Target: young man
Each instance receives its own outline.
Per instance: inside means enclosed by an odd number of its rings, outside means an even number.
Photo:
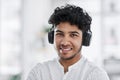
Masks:
[[[90,62],[85,58],[81,55],[81,52],[82,46],[89,46],[92,33],[90,29],[91,22],[92,20],[90,16],[81,8],[77,6],[71,5],[68,4],[68,5],[60,7],[57,7],[54,11],[49,20],[49,23],[53,25],[53,26],[48,34],[49,43],[54,44],[55,48],[57,51],[59,58],[46,62],[37,64],[31,71],[29,75],[27,80],[109,80],[109,79],[105,71],[102,69],[96,66]]]

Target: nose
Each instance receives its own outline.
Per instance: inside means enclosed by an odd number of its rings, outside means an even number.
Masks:
[[[65,35],[61,41],[61,44],[64,45],[68,45],[70,41],[69,42],[69,37],[66,36]]]

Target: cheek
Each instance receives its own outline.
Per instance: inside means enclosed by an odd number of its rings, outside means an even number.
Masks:
[[[80,47],[82,44],[82,40],[78,39],[79,40],[74,40],[73,42],[75,46],[76,44],[76,47]]]
[[[61,40],[62,39],[60,39],[56,37],[54,39],[54,43],[57,47],[58,46]]]

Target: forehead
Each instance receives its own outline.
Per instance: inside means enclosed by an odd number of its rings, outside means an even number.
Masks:
[[[55,27],[55,31],[58,30],[62,30],[60,31],[66,32],[75,31],[81,33],[82,32],[78,27],[77,25],[72,25],[68,22],[62,22]]]

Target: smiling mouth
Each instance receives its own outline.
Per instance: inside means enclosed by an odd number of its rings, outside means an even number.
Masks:
[[[73,49],[71,48],[65,48],[61,47],[60,50],[61,53],[67,53]]]

